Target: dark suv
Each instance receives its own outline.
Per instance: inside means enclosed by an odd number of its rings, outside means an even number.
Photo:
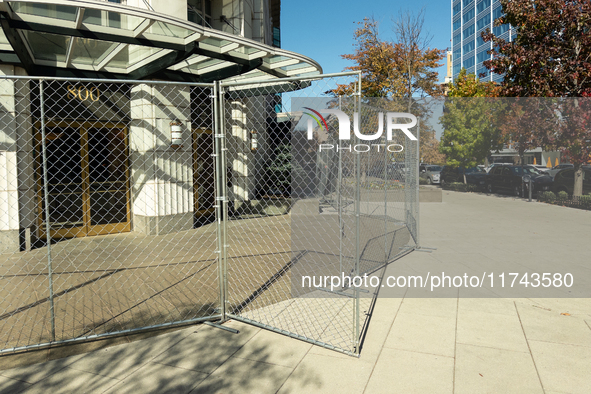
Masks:
[[[497,166],[490,170],[486,178],[486,186],[489,193],[497,192],[497,191],[510,193],[516,196],[521,196],[528,193],[529,183],[526,176],[532,177],[533,185],[533,192],[551,190],[552,186],[552,177],[546,174],[543,174],[533,166],[511,165],[505,165],[501,166]]]
[[[564,191],[571,195],[574,193],[575,172],[574,168],[568,168],[559,171],[554,178],[553,190],[556,192]],[[583,194],[591,194],[591,167],[587,166],[583,166]]]
[[[448,166],[444,166],[440,174],[440,182],[443,187],[447,183],[453,183],[455,182],[464,183],[464,174],[466,177],[466,183],[470,184],[474,184],[484,189],[486,172],[482,169],[477,167],[469,168],[465,169],[461,167],[457,167],[453,168]]]

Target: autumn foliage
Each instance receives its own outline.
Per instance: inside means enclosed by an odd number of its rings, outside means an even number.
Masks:
[[[442,91],[438,84],[438,75],[436,68],[442,66],[440,62],[444,57],[445,51],[439,49],[421,48],[420,43],[397,42],[382,40],[378,33],[378,22],[372,19],[365,18],[359,25],[354,35],[355,43],[355,53],[342,55],[343,59],[352,60],[355,64],[345,68],[345,70],[360,71],[362,76],[361,94],[366,97],[411,97],[418,92],[424,95],[441,96]],[[347,95],[355,92],[355,85],[339,85],[333,92],[337,95]]]

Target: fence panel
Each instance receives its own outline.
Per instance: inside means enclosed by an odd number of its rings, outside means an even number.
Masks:
[[[360,75],[343,73],[298,80],[291,79],[248,84],[222,84],[226,149],[228,216],[225,222],[228,243],[226,264],[228,316],[350,354],[358,354],[361,331],[377,290],[360,289],[345,282],[346,278],[374,272],[396,257],[411,250],[414,244],[409,233],[416,232],[413,215],[406,212],[415,206],[406,204],[405,182],[417,186],[418,163],[416,153],[386,152],[386,133],[378,141],[366,142],[364,136],[375,134],[379,116],[394,109],[388,106],[376,107],[359,96]],[[393,170],[392,162],[417,167],[404,178]],[[276,109],[278,103],[284,107],[278,115],[284,122],[264,123]],[[344,142],[341,130],[352,130],[357,122],[360,131]],[[329,277],[342,277],[343,281],[336,287],[320,280]],[[349,125],[342,129],[342,119],[348,119]],[[407,142],[401,138],[399,146],[406,148]],[[384,146],[376,151],[372,143]]]
[[[10,351],[35,346],[219,317],[217,230],[214,219],[215,192],[214,181],[212,85],[93,81],[87,80],[7,78],[0,81],[4,110],[0,115],[1,155],[6,162],[2,167],[2,248],[0,255],[0,348]]]

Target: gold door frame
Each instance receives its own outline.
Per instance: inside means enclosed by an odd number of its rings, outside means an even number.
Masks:
[[[131,231],[131,223],[130,216],[131,208],[128,159],[129,155],[129,145],[127,127],[119,123],[94,121],[62,121],[49,121],[45,123],[45,127],[58,127],[78,129],[80,136],[81,158],[82,195],[83,225],[78,227],[55,229],[50,229],[50,237],[55,239],[103,235]],[[126,221],[121,223],[91,225],[90,180],[88,134],[89,128],[98,128],[119,129],[123,134],[124,147],[127,156],[124,161],[125,169],[126,211]],[[41,146],[41,122],[36,122],[35,127],[35,136],[37,163],[37,168],[38,224],[39,237],[46,237],[46,229],[42,216],[44,199]],[[49,221],[49,214],[45,218]]]
[[[194,216],[201,216],[214,213],[216,208],[212,206],[212,207],[204,209],[200,209],[199,202],[199,191],[196,176],[198,169],[197,165],[199,157],[198,152],[198,145],[197,147],[198,140],[197,136],[201,134],[207,134],[212,135],[213,131],[210,129],[202,129],[192,129],[192,147],[193,177],[194,211]],[[211,186],[213,189],[215,185],[215,176],[214,178],[214,182]],[[211,154],[213,155],[213,141],[212,144],[212,150]],[[215,191],[213,191],[214,195],[215,197]],[[214,156],[209,156],[212,157],[212,161]]]

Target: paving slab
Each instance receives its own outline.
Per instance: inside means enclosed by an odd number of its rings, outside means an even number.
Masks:
[[[518,394],[529,393],[544,393],[543,389],[530,354],[526,353],[469,345],[457,344],[456,351],[454,386],[454,393],[460,394],[487,393],[514,393]]]
[[[293,369],[273,364],[236,358],[232,358],[225,363],[197,386],[190,394],[203,393],[220,393],[242,393],[246,394],[273,393],[277,392],[293,371]]]
[[[223,364],[246,343],[252,339],[261,329],[239,322],[232,321],[224,324],[227,326],[239,330],[238,335],[218,328],[205,326],[160,354],[152,360],[155,363],[210,374],[216,370]],[[272,351],[267,345],[263,344],[255,349],[260,352],[260,357],[268,356]]]
[[[585,346],[591,348],[591,331],[584,320],[575,316],[564,315],[557,311],[553,310],[543,309],[539,307],[517,304],[517,307],[524,331],[528,340],[533,340],[574,345]]]
[[[591,348],[582,346],[567,345],[561,344],[530,340],[529,343],[533,357],[543,385],[546,390],[569,393],[591,393]]]
[[[1,376],[0,377],[0,393],[11,393],[16,394],[20,393],[30,386],[31,386],[31,383],[26,382]]]
[[[82,394],[93,394],[102,392],[105,389],[119,382],[119,380],[102,375],[94,374],[69,368],[65,369],[42,380],[30,386],[20,393],[25,394],[69,394],[73,393]]]
[[[138,393],[147,394],[151,393],[158,394],[188,394],[202,381],[209,375],[204,373],[153,363],[148,363],[143,366],[134,373],[122,381],[115,384],[104,393],[109,394],[133,394]]]
[[[364,390],[373,369],[375,363],[351,357],[347,358],[333,357],[328,355],[308,354],[297,367],[278,392],[278,394],[296,393],[300,393],[304,392],[309,394],[318,393],[340,393],[344,394],[351,393],[362,393]]]
[[[365,393],[390,393],[394,392],[413,393],[453,393],[454,358],[395,349],[384,348],[381,353],[365,389]]]
[[[278,333],[265,330],[260,330],[232,356],[233,357],[272,364],[291,368],[295,368],[312,347],[313,345],[307,342],[296,340],[285,341],[286,337]],[[270,353],[267,349],[273,349]]]
[[[72,369],[110,377],[114,379],[122,380],[149,362],[155,357],[169,349],[186,337],[194,332],[194,328],[190,327],[182,330],[176,331],[146,340],[142,340],[126,344],[118,345],[88,353],[77,357],[74,362],[67,365]]]
[[[458,312],[456,343],[462,344],[474,345],[521,352],[525,353],[529,352],[526,339],[521,326],[519,319],[515,310],[513,315],[499,314],[477,311],[462,310]]]

